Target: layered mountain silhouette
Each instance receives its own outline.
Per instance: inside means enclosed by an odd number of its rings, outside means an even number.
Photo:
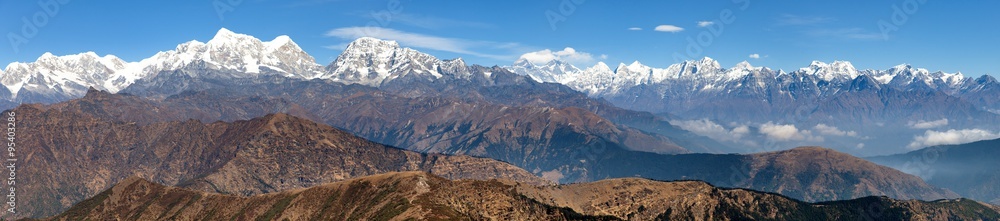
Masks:
[[[251,195],[306,187],[356,177],[396,171],[427,171],[450,179],[509,179],[527,183],[542,184],[550,183],[515,166],[491,159],[462,156],[418,153],[372,142],[328,126],[285,114],[271,114],[257,118],[232,122],[203,123],[196,120],[158,122],[143,125],[133,121],[103,120],[74,107],[106,108],[87,104],[61,106],[21,106],[13,110],[20,118],[22,156],[27,157],[19,160],[19,199],[22,203],[18,215],[24,214],[29,216],[52,215],[83,199],[91,197],[128,176],[137,176],[167,185],[175,185],[203,191],[239,195]]]
[[[205,123],[195,120],[177,121],[188,114],[210,118],[222,116],[235,117],[264,110],[277,110],[257,104],[282,103],[259,98],[213,100],[214,96],[195,93],[155,101],[129,95],[113,94],[92,90],[83,98],[52,105],[24,105],[14,110],[26,120],[21,124],[39,137],[25,137],[40,143],[24,143],[45,151],[45,161],[25,161],[31,165],[85,165],[79,168],[105,168],[106,174],[94,174],[89,170],[81,172],[51,171],[58,176],[39,178],[48,180],[28,183],[50,183],[46,190],[61,193],[59,199],[40,197],[37,202],[66,202],[38,214],[48,214],[99,191],[119,179],[135,174],[162,184],[176,185],[209,192],[249,195],[302,187],[354,177],[394,171],[417,170],[428,171],[449,178],[504,178],[529,183],[546,183],[539,176],[552,180],[567,180],[567,176],[578,174],[592,180],[636,176],[664,180],[692,179],[703,180],[725,187],[739,187],[779,193],[811,202],[884,195],[892,198],[928,200],[959,197],[954,193],[931,186],[916,177],[828,149],[818,148],[800,148],[784,151],[748,155],[726,154],[690,154],[668,155],[632,150],[606,144],[583,151],[551,144],[541,149],[521,150],[514,146],[489,146],[485,155],[520,165],[535,166],[530,173],[507,164],[481,158],[420,154],[375,144],[330,127],[285,114],[273,114],[247,121]],[[71,185],[81,180],[93,180],[83,188]],[[35,169],[74,168],[68,167],[39,166]],[[456,153],[476,154],[475,149],[466,149]],[[248,106],[256,108],[237,109]]]
[[[722,189],[697,181],[664,182],[635,178],[608,180],[589,183],[543,187],[508,182],[467,180],[452,181],[424,172],[392,172],[299,189],[246,197],[214,194],[161,185],[135,177],[125,179],[116,185],[56,216],[51,220],[167,220],[176,219],[301,220],[360,219],[395,220],[415,219],[419,220],[486,219],[509,220],[810,220],[989,220],[1000,218],[1000,208],[965,199],[933,201],[903,201],[877,197],[809,204],[774,194],[740,189]]]
[[[900,154],[885,156],[871,157],[867,159],[880,164],[889,166],[905,172],[919,176],[936,186],[947,188],[962,195],[973,199],[1000,205],[1000,169],[1000,162],[996,158],[1000,152],[1000,139],[995,139],[964,144],[935,146]]]

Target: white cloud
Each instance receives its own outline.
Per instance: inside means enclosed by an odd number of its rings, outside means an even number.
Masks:
[[[643,28],[635,27],[631,27],[626,30],[635,31],[641,31],[642,29]]]
[[[598,57],[602,60],[605,60],[609,57],[605,54],[602,54]]]
[[[491,24],[466,20],[458,20],[436,17],[425,15],[421,15],[405,13],[396,13],[391,16],[393,23],[397,21],[401,23],[417,27],[431,29],[449,28],[453,27],[460,28],[476,28],[483,29],[496,27]],[[381,18],[375,18],[376,15],[371,13],[366,13],[370,19],[383,19]]]
[[[755,59],[759,59],[760,57],[760,55],[755,53],[756,54],[751,54],[750,53],[749,58]]]
[[[714,22],[710,21],[701,21],[697,22],[697,24],[699,27],[705,27],[710,26],[714,24]]]
[[[558,183],[559,181],[565,177],[561,172],[556,169],[552,169],[554,170],[542,172],[542,178],[553,182]]]
[[[909,144],[908,149],[916,149],[929,146],[942,145],[967,143],[976,141],[1000,138],[1000,134],[985,130],[979,129],[968,129],[958,130],[953,129],[946,131],[927,130],[924,135],[916,136],[914,137],[914,141]]]
[[[820,134],[824,135],[835,136],[845,136],[856,137],[857,133],[854,131],[843,131],[838,128],[834,126],[830,126],[823,124],[818,124],[812,129],[814,130]]]
[[[730,130],[708,119],[703,119],[699,120],[679,121],[670,121],[670,123],[679,127],[685,130],[687,130],[699,135],[705,136],[716,140],[725,141],[738,141],[750,132],[749,127],[744,125],[736,127]]]
[[[748,126],[744,125],[736,127],[731,131],[733,132],[731,133],[744,135],[749,133],[750,131]]]
[[[575,48],[567,47],[560,51],[553,51],[549,49],[545,49],[540,51],[529,52],[520,56],[520,58],[525,59],[532,63],[537,65],[546,63],[552,60],[561,60],[575,65],[593,63],[595,60],[593,56],[589,53],[576,51]],[[607,58],[604,55],[602,59]]]
[[[857,149],[863,149],[865,146],[865,144],[863,143],[858,143],[856,146]]]
[[[352,40],[363,37],[372,37],[387,40],[394,40],[404,46],[436,50],[496,59],[500,59],[509,60],[511,56],[506,56],[480,53],[475,51],[486,50],[483,48],[504,49],[513,49],[509,46],[516,43],[506,43],[482,41],[477,41],[462,39],[441,37],[415,33],[406,32],[393,29],[376,27],[346,27],[344,28],[339,28],[328,31],[325,35],[329,37],[335,37],[343,39]],[[333,49],[344,49],[336,45],[326,47]]]
[[[656,31],[665,32],[669,32],[674,33],[679,32],[685,30],[682,28],[677,26],[671,25],[658,25],[660,26],[656,26],[654,30]]]
[[[933,121],[926,121],[922,120],[915,122],[909,122],[908,125],[910,128],[917,129],[927,129],[940,127],[949,125],[949,121],[946,117],[942,119]]]
[[[806,141],[821,142],[824,140],[823,137],[815,136],[812,135],[812,131],[808,130],[799,130],[795,125],[787,124],[789,125],[776,124],[770,122],[760,125],[760,132],[765,135],[769,139],[777,141]]]

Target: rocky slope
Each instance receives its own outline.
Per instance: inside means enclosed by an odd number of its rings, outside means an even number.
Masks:
[[[802,147],[789,150],[747,155],[750,159],[746,182],[750,182],[741,187],[780,193],[794,198],[813,202],[857,198],[868,196],[889,196],[900,199],[922,199],[926,200],[956,198],[960,197],[953,192],[930,185],[917,177],[846,154],[819,147]]]
[[[95,114],[113,119],[117,116],[141,122],[159,120],[182,120],[189,116],[208,121],[216,117],[251,117],[266,110],[287,111],[311,119],[316,119],[374,141],[423,152],[470,155],[493,158],[526,168],[540,176],[544,172],[564,174],[550,178],[563,182],[581,182],[616,176],[603,169],[598,169],[604,162],[596,157],[595,150],[611,149],[630,152],[679,153],[689,152],[668,138],[623,126],[584,110],[573,107],[558,108],[534,106],[511,106],[450,98],[428,97],[404,97],[360,85],[347,85],[318,81],[256,85],[255,90],[275,93],[249,97],[242,97],[251,92],[243,87],[179,94],[160,101],[136,102],[139,108],[114,99],[142,99],[121,95],[112,95],[94,91],[94,95],[65,103],[71,105],[95,104]],[[110,101],[93,103],[91,97],[97,98],[99,94],[106,94]],[[618,165],[621,158],[607,164]],[[130,111],[117,111],[124,108]]]
[[[797,199],[811,201],[841,200],[874,195],[885,195],[895,198],[928,200],[958,197],[952,193],[926,184],[918,178],[885,167],[881,167],[849,155],[822,148],[802,148],[786,151],[747,155],[725,154],[694,154],[664,155],[634,150],[618,145],[607,137],[588,135],[602,133],[586,130],[600,127],[573,127],[591,124],[602,124],[601,118],[572,118],[562,112],[573,112],[573,108],[562,109],[473,105],[442,98],[399,98],[387,93],[371,93],[371,88],[360,86],[338,86],[334,84],[315,84],[296,82],[287,86],[303,89],[287,97],[314,98],[320,101],[312,104],[327,108],[314,117],[330,119],[331,124],[382,142],[407,141],[411,148],[422,145],[433,147],[421,150],[476,155],[499,159],[527,169],[536,175],[563,182],[574,182],[636,176],[664,180],[691,179],[704,180],[720,186],[746,188],[781,193]],[[174,96],[162,101],[151,101],[127,95],[115,95],[95,91],[84,98],[52,106],[83,110],[81,114],[111,121],[124,121],[145,124],[159,120],[174,120],[187,116],[227,116],[236,117],[267,110],[280,110],[272,107],[247,108],[247,112],[223,107],[239,107],[270,103],[280,106],[281,102],[265,102],[276,98],[260,97],[251,99],[220,96],[227,93],[207,91]],[[432,123],[449,114],[454,119],[488,119],[458,121],[447,124]],[[497,110],[505,115],[490,115],[479,110]],[[427,145],[435,141],[450,143],[454,145]],[[402,111],[388,107],[410,107]],[[352,94],[348,97],[338,97],[338,94]],[[261,87],[266,91],[276,91],[268,87]],[[497,134],[518,139],[506,139]],[[450,138],[439,141],[436,137]],[[540,121],[527,121],[523,119],[535,119]],[[553,122],[541,124],[535,122]]]
[[[356,177],[395,171],[428,171],[447,178],[489,179],[498,178],[540,184],[549,183],[511,164],[483,158],[418,153],[379,144],[352,135],[329,126],[284,114],[273,114],[250,120],[204,123],[195,120],[160,122],[141,124],[133,121],[103,120],[86,113],[110,107],[82,102],[60,106],[23,105],[13,110],[20,119],[18,123],[20,153],[18,182],[22,191],[18,198],[23,203],[18,215],[29,216],[52,215],[83,199],[90,197],[128,176],[139,176],[162,184],[183,186],[204,191],[242,195],[248,195],[294,189]]]
[[[540,220],[563,220],[598,219],[577,214],[567,209],[548,206],[517,194],[512,187],[496,181],[451,181],[423,172],[403,172],[375,175],[307,188],[246,197],[205,193],[179,188],[162,186],[136,177],[129,178],[92,198],[78,204],[50,220],[107,220],[111,219],[130,220],[212,220],[227,219],[250,220],[402,220],[408,219],[427,220],[515,220],[519,219]]]
[[[929,202],[894,200],[882,197],[875,197],[810,204],[773,194],[739,189],[721,189],[699,181],[662,182],[635,178],[607,180],[590,183],[542,187],[508,182],[465,180],[451,181],[423,172],[403,172],[375,175],[307,188],[246,197],[212,194],[164,186],[135,177],[125,179],[120,183],[48,220],[172,220],[209,219],[308,220],[351,219],[396,220],[414,219],[425,220],[660,220],[899,220],[992,220],[1000,218],[1000,208],[964,199]]]

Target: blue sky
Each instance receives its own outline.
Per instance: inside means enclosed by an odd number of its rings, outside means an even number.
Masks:
[[[969,76],[1000,73],[1000,14],[995,13],[1000,1],[945,1],[923,0],[772,1],[752,0],[700,1],[650,1],[634,2],[583,0],[530,1],[344,1],[318,0],[114,1],[29,0],[0,2],[0,29],[5,37],[0,46],[0,62],[33,61],[44,52],[62,55],[93,51],[99,54],[114,54],[128,61],[137,61],[190,40],[208,41],[221,27],[269,40],[279,35],[288,35],[323,65],[332,61],[349,41],[358,36],[369,35],[396,40],[403,44],[445,59],[460,57],[471,63],[486,65],[508,65],[527,52],[534,60],[543,60],[548,56],[558,56],[579,65],[591,65],[601,60],[613,66],[621,62],[630,63],[635,60],[654,67],[664,67],[684,58],[697,59],[706,56],[716,59],[726,68],[746,59],[754,65],[791,70],[808,65],[812,61],[849,60],[859,69],[885,69],[901,63],[948,72],[960,71]]]

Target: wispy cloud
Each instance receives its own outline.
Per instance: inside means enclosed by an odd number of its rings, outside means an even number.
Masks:
[[[299,0],[297,1],[289,1],[287,7],[296,7],[313,6],[320,5],[333,2],[342,1],[340,0]]]
[[[817,29],[806,31],[806,35],[807,34],[814,37],[824,37],[844,39],[861,40],[880,40],[885,38],[881,33],[875,32],[870,32],[860,28],[840,28],[838,29]]]
[[[391,14],[391,18],[393,22],[399,22],[399,23],[416,27],[430,29],[455,28],[476,28],[483,29],[496,27],[492,24],[473,21],[460,20],[438,17],[405,13]],[[372,19],[374,15],[370,13],[365,13],[365,16]]]
[[[922,120],[915,122],[909,122],[907,126],[911,128],[918,129],[927,129],[945,126],[949,125],[949,121],[946,117],[942,119],[933,121],[926,121]]]
[[[635,31],[641,31],[642,29],[643,28],[635,27],[631,27],[626,30]]]
[[[783,26],[788,25],[814,25],[826,23],[835,21],[835,19],[830,17],[812,16],[801,16],[789,14],[781,14],[777,19],[777,25]]]
[[[471,40],[465,39],[442,37],[416,33],[406,32],[394,29],[375,27],[345,27],[335,29],[328,31],[325,35],[329,37],[334,37],[346,40],[352,40],[363,37],[372,37],[387,40],[394,40],[404,46],[410,47],[443,51],[501,60],[512,60],[514,55],[506,55],[488,54],[477,52],[479,51],[503,49],[509,52],[523,50],[519,43],[511,43]],[[332,45],[326,47],[333,49],[343,49],[345,45]]]
[[[705,27],[710,26],[714,24],[714,22],[710,21],[701,21],[697,22],[697,24],[699,27]]]
[[[747,57],[754,59],[759,59],[760,57],[760,55],[755,53],[756,54],[751,54]]]
[[[679,32],[684,30],[685,29],[674,25],[658,25],[660,26],[656,26],[654,30],[656,31],[665,32],[669,32],[674,33]]]

